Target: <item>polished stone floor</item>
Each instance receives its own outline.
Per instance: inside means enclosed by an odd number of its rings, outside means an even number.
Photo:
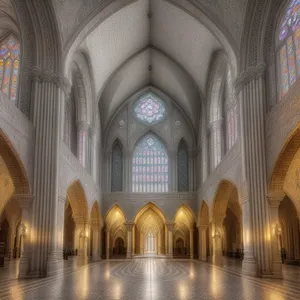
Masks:
[[[116,300],[120,299],[137,300],[173,300],[182,299],[192,300],[196,299],[243,300],[257,300],[262,299],[271,300],[300,299],[300,287],[299,283],[287,280],[275,280],[254,278],[242,276],[233,265],[224,269],[194,260],[171,260],[155,258],[143,258],[130,260],[106,260],[78,268],[68,267],[58,275],[42,279],[27,280],[5,279],[0,276],[0,299],[24,299],[28,300],[43,299],[79,300],[83,299]]]

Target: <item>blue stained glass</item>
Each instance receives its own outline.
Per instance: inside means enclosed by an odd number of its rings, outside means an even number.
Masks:
[[[155,124],[161,121],[165,118],[166,114],[166,108],[164,104],[157,96],[152,93],[148,93],[143,96],[135,103],[133,111],[137,119],[144,123],[149,124]]]
[[[167,154],[166,150],[164,146],[154,134],[149,133],[140,140],[135,149],[133,155],[133,165],[132,167],[135,172],[132,178],[132,186],[133,192],[168,192],[168,165]],[[137,168],[137,158],[143,158],[142,168]],[[163,162],[162,157],[166,157]]]
[[[300,27],[300,0],[291,0],[284,17],[280,27],[279,37],[280,41],[281,41],[286,38],[290,30],[295,31]]]

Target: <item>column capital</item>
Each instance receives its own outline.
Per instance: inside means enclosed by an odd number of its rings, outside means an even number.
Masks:
[[[260,65],[250,67],[245,71],[243,71],[237,79],[235,83],[236,94],[239,94],[240,92],[244,87],[246,85],[251,81],[265,76],[265,72],[266,68],[265,64],[258,64]]]
[[[135,224],[134,222],[126,222],[125,224],[126,228],[128,231],[132,231],[133,228]]]
[[[281,202],[285,196],[283,193],[277,193],[279,194],[268,195],[267,198],[268,202],[270,206],[270,207],[274,208],[278,208]]]
[[[84,225],[88,224],[87,223],[84,217],[80,215],[72,215],[73,221],[74,219],[75,224]]]
[[[21,208],[22,209],[26,208],[30,208],[31,205],[33,201],[33,195],[19,194],[15,194],[11,197],[17,201]]]
[[[222,128],[224,121],[224,120],[222,117],[221,119],[214,121],[213,122],[209,124],[209,131],[212,132],[221,128]]]
[[[77,124],[78,129],[82,131],[88,131],[89,129],[89,124],[83,121],[78,121]]]
[[[172,222],[167,222],[166,225],[167,229],[172,232],[173,232],[174,228],[174,223]]]
[[[198,225],[197,228],[200,229],[205,229],[205,230],[210,226],[206,225]]]

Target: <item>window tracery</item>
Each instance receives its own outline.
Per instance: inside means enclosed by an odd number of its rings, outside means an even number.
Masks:
[[[0,44],[0,90],[10,98],[12,102],[16,102],[18,82],[19,75],[20,57],[20,45],[18,41],[11,35],[5,39]]]
[[[148,93],[144,95],[135,103],[133,110],[136,118],[140,121],[144,123],[149,125],[158,123],[164,119],[166,115],[166,108],[163,102],[157,96],[152,93]]]
[[[178,146],[177,161],[177,168],[178,188],[178,192],[185,192],[189,190],[189,178],[188,157],[188,147],[187,143],[183,140],[181,140]]]
[[[169,168],[168,155],[166,150],[164,146],[154,134],[150,133],[142,138],[136,146],[134,150],[133,156],[132,167],[132,192],[168,192],[169,178]]]
[[[112,163],[111,182],[111,191],[114,192],[120,192],[122,191],[123,183],[123,158],[122,147],[119,141],[117,141],[114,145],[112,151]]]
[[[280,69],[281,91],[282,98],[288,91],[291,86],[296,82],[300,75],[300,0],[292,0],[288,6],[286,10],[282,20],[280,24],[278,40],[279,40],[278,51]]]

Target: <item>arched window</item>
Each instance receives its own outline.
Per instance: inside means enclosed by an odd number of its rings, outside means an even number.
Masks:
[[[227,151],[229,151],[235,143],[237,139],[238,131],[238,123],[237,119],[238,115],[237,108],[237,103],[234,97],[233,89],[233,85],[232,74],[229,65],[227,67],[227,72],[226,93],[225,107],[226,131],[226,141]]]
[[[168,155],[164,146],[157,137],[153,133],[149,133],[142,138],[136,146],[134,150],[133,156],[132,171],[132,192],[168,192],[169,188],[169,176],[168,159]]]
[[[291,0],[287,7],[282,20],[280,24],[278,40],[278,53],[280,65],[281,96],[283,97],[288,91],[291,86],[296,82],[300,75],[300,0]]]
[[[177,168],[178,188],[178,192],[185,192],[189,190],[189,178],[188,157],[188,146],[186,142],[182,139],[179,144],[178,146],[177,159]]]
[[[77,143],[77,127],[76,120],[77,122],[76,115],[76,102],[73,87],[69,98],[65,103],[65,114],[64,135],[64,140],[66,144],[74,155],[77,157],[77,148],[78,150]]]
[[[114,192],[120,192],[122,191],[123,183],[123,159],[122,146],[119,141],[116,141],[113,146],[112,151],[112,156],[111,177],[111,191]]]
[[[14,103],[16,102],[18,82],[19,75],[20,57],[20,44],[12,35],[0,42],[0,87],[1,91],[9,97]]]

